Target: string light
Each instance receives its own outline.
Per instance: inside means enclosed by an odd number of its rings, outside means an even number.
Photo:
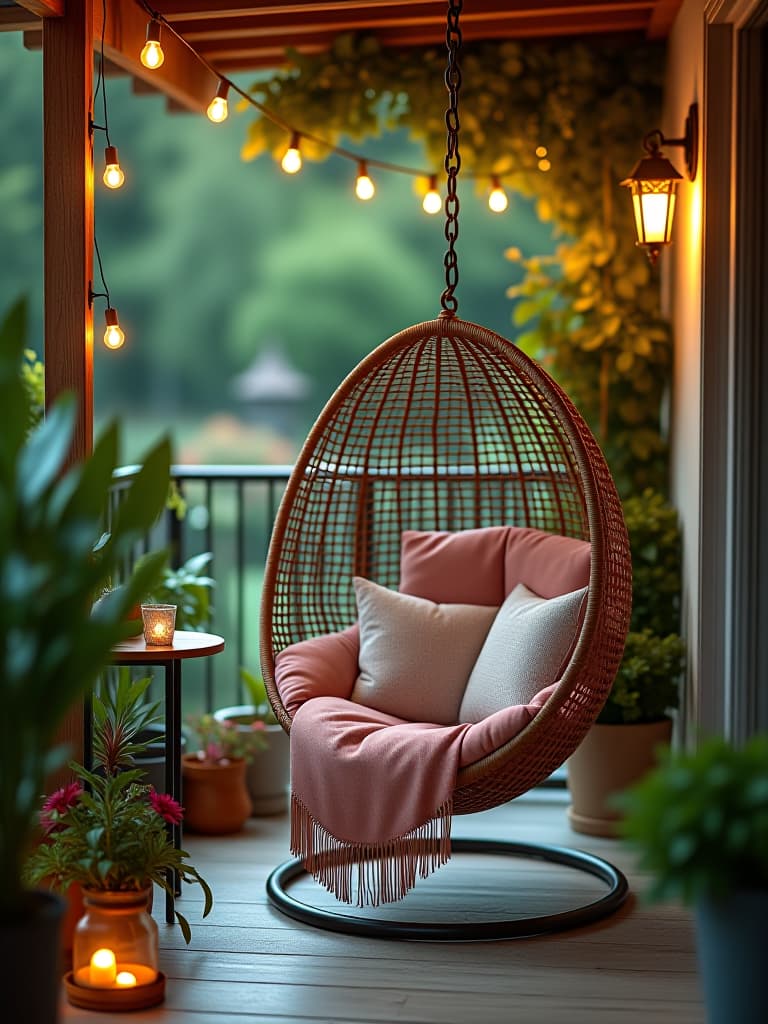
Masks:
[[[540,145],[535,149],[535,155],[539,158],[546,158],[548,151],[546,146]]]
[[[175,38],[199,63],[219,80],[217,92],[207,109],[207,116],[215,123],[220,123],[228,117],[227,95],[231,88],[241,99],[290,135],[290,145],[280,160],[284,173],[295,174],[303,167],[303,161],[300,149],[300,138],[305,138],[328,152],[356,162],[358,167],[355,191],[358,198],[366,202],[375,196],[375,185],[368,173],[368,166],[416,177],[429,177],[430,186],[422,201],[422,208],[430,215],[438,213],[443,207],[443,201],[436,187],[436,176],[424,170],[377,159],[370,159],[304,130],[298,130],[232,80],[221,74],[217,68],[187,40],[163,14],[153,9],[146,0],[134,0],[151,18],[147,31],[147,41],[159,42],[160,27]],[[502,212],[508,208],[508,198],[500,184],[499,177],[494,175],[488,202],[493,212]],[[540,170],[550,170],[549,161],[544,159],[548,149],[541,144],[535,150]],[[469,171],[464,174],[465,178],[475,179],[487,177],[487,173]]]
[[[300,136],[298,132],[293,132],[291,138],[289,147],[286,151],[282,158],[281,163],[282,170],[288,174],[294,174],[301,170],[302,164],[302,159],[300,151]]]
[[[125,175],[119,163],[117,148],[113,146],[108,146],[105,150],[105,169],[103,175],[103,181],[106,186],[113,190],[119,189],[124,183],[125,179]]]
[[[365,201],[372,199],[375,194],[375,186],[367,171],[367,165],[365,161],[360,161],[358,165],[358,173],[355,186],[355,192],[358,199]]]
[[[491,191],[488,198],[488,205],[490,210],[495,213],[502,213],[508,208],[508,198],[501,185],[498,177],[493,177],[491,185]]]
[[[160,43],[160,35],[161,29],[160,22],[154,18],[147,24],[146,37],[146,41],[141,51],[140,56],[141,63],[150,70],[154,70],[158,68],[163,64],[165,57],[164,52]]]
[[[443,208],[443,201],[437,189],[436,175],[430,175],[428,190],[424,196],[422,203],[423,210],[428,214],[433,215],[438,213]]]
[[[103,340],[106,347],[111,350],[115,350],[122,347],[125,341],[125,335],[119,324],[117,310],[108,306],[105,310],[105,317],[106,327],[104,333]]]
[[[220,78],[217,90],[207,109],[207,116],[210,121],[214,123],[222,123],[228,118],[228,103],[227,98],[229,90],[229,82]]]

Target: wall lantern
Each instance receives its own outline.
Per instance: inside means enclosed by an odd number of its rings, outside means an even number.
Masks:
[[[670,245],[678,183],[683,177],[661,151],[662,146],[684,146],[687,173],[690,180],[696,177],[698,146],[698,104],[691,104],[686,118],[684,135],[680,138],[666,138],[659,129],[648,133],[642,141],[647,155],[640,160],[631,173],[621,184],[631,189],[637,238],[636,244],[645,248],[651,264],[655,264],[662,247]]]

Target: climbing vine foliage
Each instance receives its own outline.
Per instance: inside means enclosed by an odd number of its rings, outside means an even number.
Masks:
[[[666,490],[666,445],[662,434],[661,411],[671,368],[671,329],[660,313],[658,285],[642,252],[635,247],[629,198],[618,184],[639,157],[641,136],[656,124],[664,50],[658,45],[525,40],[466,44],[462,57],[461,122],[462,170],[486,176],[476,187],[486,187],[490,174],[503,175],[505,187],[535,199],[539,218],[554,225],[559,242],[555,256],[545,257],[510,247],[506,255],[522,269],[522,280],[508,290],[516,303],[512,317],[521,331],[516,341],[543,362],[571,395],[600,438],[624,496],[649,486]],[[331,53],[309,56],[291,54],[292,67],[254,85],[254,96],[295,128],[339,144],[343,137],[357,143],[384,131],[405,128],[424,146],[425,168],[441,172],[445,146],[445,48],[385,50],[371,36],[339,36]],[[242,156],[251,160],[266,151],[280,157],[288,144],[285,131],[262,116],[250,123]],[[301,151],[307,159],[324,159],[328,149],[304,138]],[[535,149],[545,145],[551,169],[542,172]]]

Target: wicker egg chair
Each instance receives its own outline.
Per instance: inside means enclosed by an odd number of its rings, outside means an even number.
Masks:
[[[292,724],[275,685],[275,657],[290,644],[351,626],[357,616],[352,577],[358,574],[390,588],[398,587],[402,533],[406,530],[455,530],[502,525],[530,527],[590,541],[591,559],[587,605],[576,646],[558,688],[532,722],[520,734],[489,755],[459,771],[454,790],[454,813],[476,812],[510,800],[546,779],[575,749],[602,708],[621,658],[631,610],[630,550],[619,499],[605,460],[587,425],[558,385],[532,360],[501,336],[444,311],[439,318],[404,330],[383,343],[350,374],[326,405],[300,453],[277,516],[267,562],[262,602],[262,668],[270,701],[282,726],[289,732]],[[494,851],[554,860],[595,874],[611,886],[608,896],[585,908],[520,923],[496,922],[474,927],[383,923],[297,906],[284,885],[302,870],[293,860],[274,872],[267,891],[280,910],[306,922],[341,931],[409,938],[496,938],[558,930],[610,913],[625,898],[627,881],[609,863],[577,852],[517,844],[492,844]],[[454,850],[482,848],[466,841],[454,843]]]

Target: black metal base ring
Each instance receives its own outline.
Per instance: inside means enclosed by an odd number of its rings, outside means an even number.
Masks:
[[[453,853],[487,854],[539,860],[571,868],[594,876],[609,885],[609,892],[593,902],[561,913],[519,919],[470,922],[414,922],[357,917],[337,911],[320,909],[297,900],[287,891],[286,885],[306,872],[298,857],[285,862],[273,870],[267,879],[266,888],[268,899],[280,912],[302,923],[330,931],[376,938],[431,941],[483,941],[522,938],[558,932],[582,926],[608,916],[618,910],[625,900],[629,891],[627,880],[623,873],[603,859],[583,851],[546,845],[475,839],[457,839],[452,842]]]

